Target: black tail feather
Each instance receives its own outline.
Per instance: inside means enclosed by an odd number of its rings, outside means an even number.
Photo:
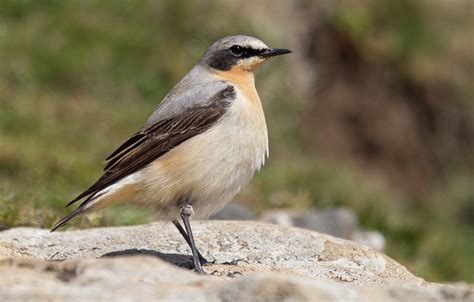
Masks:
[[[67,204],[66,205],[65,207],[68,207],[77,201],[85,197],[86,196],[91,194],[91,192],[86,191],[82,193],[72,200]]]
[[[54,232],[55,231],[66,224],[70,221],[82,214],[85,213],[86,210],[85,210],[84,206],[80,206],[57,222],[54,226],[50,232]]]

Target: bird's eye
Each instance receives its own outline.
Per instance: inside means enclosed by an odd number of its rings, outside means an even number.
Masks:
[[[242,47],[237,45],[230,47],[230,51],[234,56],[239,57],[243,55],[245,51],[246,50]]]

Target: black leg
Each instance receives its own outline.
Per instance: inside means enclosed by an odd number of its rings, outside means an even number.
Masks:
[[[191,243],[189,238],[186,232],[181,225],[178,220],[174,220],[172,221],[180,233],[186,241],[190,247],[191,249]],[[205,265],[209,263],[210,263],[207,259],[203,257],[201,253],[196,249],[198,254],[199,260],[201,264],[201,265]]]
[[[189,219],[193,212],[192,206],[188,204],[185,204],[181,209],[181,217],[183,221],[190,244],[192,252],[194,265],[195,267],[195,271],[201,274],[205,274],[200,263],[196,246],[194,240],[190,224]]]

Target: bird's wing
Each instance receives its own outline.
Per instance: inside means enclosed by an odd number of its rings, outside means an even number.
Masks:
[[[181,112],[171,117],[160,120],[152,124],[148,123],[123,144],[106,159],[103,176],[88,189],[79,195],[66,205],[68,206],[85,197],[89,197],[80,205],[82,206],[88,202],[98,192],[127,176],[143,168],[156,159],[188,139],[205,131],[213,125],[224,115],[235,96],[234,87],[229,85],[210,96],[206,102],[186,108]]]
[[[145,128],[162,120],[167,119],[196,106],[205,106],[212,102],[215,94],[227,88],[229,84],[227,82],[215,79],[205,68],[198,64],[175,86],[163,100],[155,111],[151,115],[145,124]]]

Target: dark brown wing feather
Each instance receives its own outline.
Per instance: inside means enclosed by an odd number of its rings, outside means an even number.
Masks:
[[[136,133],[108,157],[105,163],[104,172],[103,176],[88,189],[79,195],[66,205],[68,206],[85,197],[90,196],[80,205],[82,206],[89,201],[94,194],[127,176],[139,170],[170,150],[188,139],[205,131],[215,124],[222,116],[226,112],[231,100],[229,96],[235,97],[232,86],[228,86],[227,88],[217,94],[212,102],[205,106],[191,108],[172,118],[160,121],[146,128],[142,129]]]

